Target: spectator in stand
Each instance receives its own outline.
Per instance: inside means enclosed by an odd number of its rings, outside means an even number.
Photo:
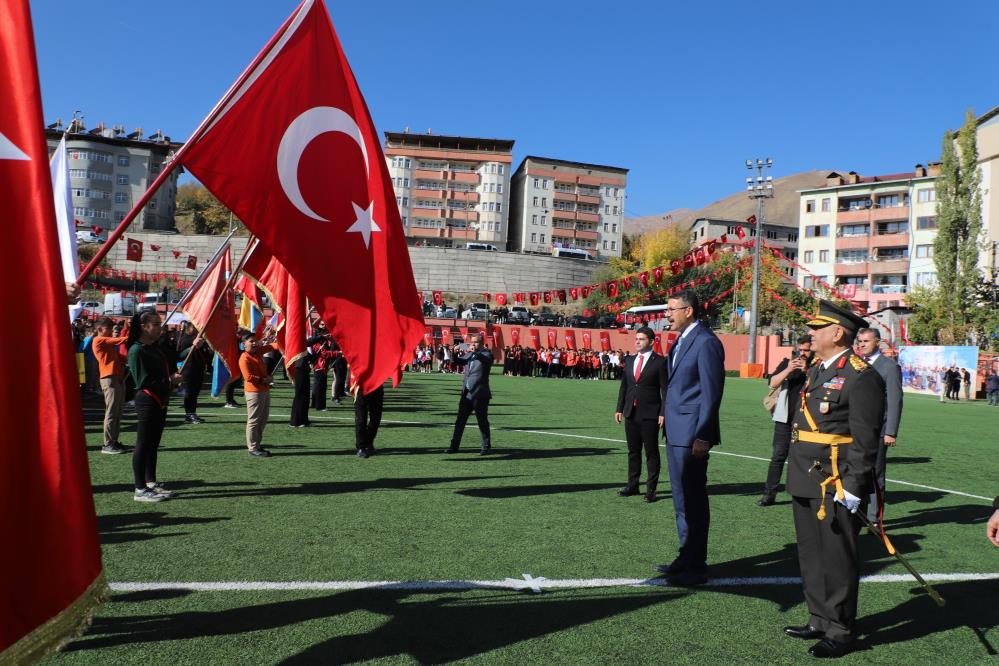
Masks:
[[[190,321],[183,323],[183,331],[178,339],[180,355],[183,360],[183,368],[181,373],[184,390],[184,399],[185,421],[190,424],[200,424],[204,422],[197,414],[197,402],[204,380],[205,372],[212,360],[212,352],[199,335],[195,326]]]
[[[93,352],[98,363],[101,388],[104,396],[105,414],[103,431],[104,437],[104,444],[101,451],[107,454],[123,454],[131,450],[121,445],[119,438],[122,412],[125,401],[125,360],[120,353],[119,346],[127,341],[127,336],[113,336],[115,325],[111,318],[104,317],[97,322],[97,334],[92,341]]]
[[[256,457],[270,457],[272,454],[262,446],[262,435],[269,417],[271,380],[261,356],[274,347],[270,344],[261,345],[252,332],[246,332],[243,337],[243,352],[239,360],[240,371],[244,379],[244,393],[247,410],[246,441],[249,455]]]
[[[128,349],[128,366],[136,386],[135,405],[137,420],[136,442],[133,457],[134,500],[145,502],[160,502],[174,495],[157,481],[157,452],[162,436],[171,389],[179,383],[180,377],[173,369],[161,343],[162,323],[160,316],[154,311],[146,311],[133,317],[127,341]]]

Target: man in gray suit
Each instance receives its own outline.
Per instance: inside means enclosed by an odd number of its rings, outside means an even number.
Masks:
[[[487,455],[491,450],[490,432],[488,418],[488,406],[491,395],[489,384],[489,376],[493,360],[491,353],[484,348],[484,340],[482,334],[478,334],[473,339],[470,352],[455,357],[453,361],[454,365],[464,365],[463,386],[451,443],[447,453],[457,453],[468,417],[474,410],[481,435],[481,444],[480,455]]]
[[[862,328],[858,332],[854,347],[855,352],[872,365],[884,381],[886,390],[885,415],[880,434],[880,444],[874,469],[876,485],[876,491],[870,495],[868,506],[868,519],[875,524],[880,523],[883,507],[878,504],[878,495],[883,501],[885,497],[885,483],[887,448],[896,446],[896,440],[902,412],[903,398],[901,369],[894,360],[880,353],[881,336],[878,330],[870,328]]]

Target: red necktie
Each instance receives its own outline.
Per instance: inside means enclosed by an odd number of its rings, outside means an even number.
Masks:
[[[637,383],[640,376],[642,370],[643,364],[643,355],[638,355],[636,362],[635,367],[634,377]]]

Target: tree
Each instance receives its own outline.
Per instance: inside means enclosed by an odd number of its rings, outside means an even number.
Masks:
[[[945,133],[941,158],[941,171],[936,183],[937,197],[937,233],[934,245],[934,261],[936,266],[939,295],[923,293],[914,301],[925,306],[940,307],[942,312],[927,312],[922,315],[924,321],[935,320],[941,313],[948,331],[941,330],[940,334],[955,341],[965,339],[969,331],[969,312],[975,305],[975,289],[981,278],[977,265],[982,236],[980,177],[976,139],[978,122],[970,109],[966,115],[964,124],[956,134],[949,130]]]
[[[239,223],[240,230],[244,230],[238,219],[204,187],[195,183],[186,183],[178,188],[176,199],[177,211],[176,216],[178,229],[183,233],[223,235],[228,233],[231,219],[234,223]]]
[[[678,224],[671,224],[665,227],[642,234],[633,244],[631,253],[633,259],[645,270],[650,270],[657,266],[669,266],[671,261],[683,257],[690,248],[690,240],[688,234],[681,229]]]

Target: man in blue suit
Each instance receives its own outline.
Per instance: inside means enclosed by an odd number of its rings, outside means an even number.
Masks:
[[[666,314],[671,330],[680,334],[667,357],[668,380],[663,411],[668,467],[679,541],[679,554],[670,565],[658,565],[655,569],[666,575],[668,584],[680,586],[694,586],[706,583],[708,530],[710,517],[707,490],[707,467],[710,449],[720,443],[719,411],[724,387],[724,351],[720,341],[707,326],[698,322],[699,300],[692,290],[684,290],[669,298]]]

